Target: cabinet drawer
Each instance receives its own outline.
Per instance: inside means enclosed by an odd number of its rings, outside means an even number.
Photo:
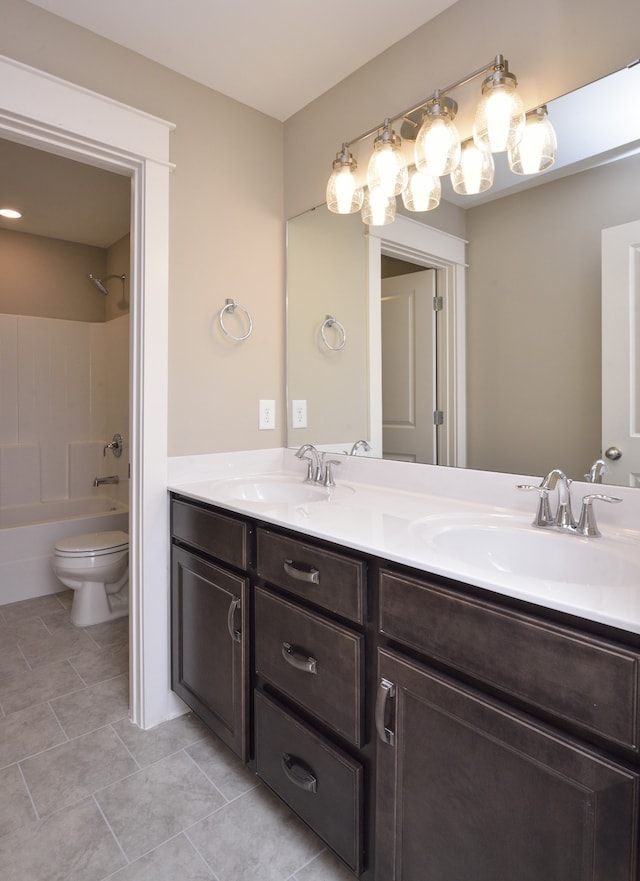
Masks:
[[[246,523],[211,510],[204,509],[184,501],[174,500],[172,504],[172,536],[177,539],[201,551],[238,568],[245,570],[248,566],[248,542],[249,528]]]
[[[362,741],[362,716],[363,638],[347,629],[271,594],[257,587],[255,597],[255,661],[257,673],[266,680],[354,744],[360,746]]]
[[[486,601],[467,597],[435,584],[383,570],[380,588],[380,628],[382,633],[525,702],[637,754],[639,750],[639,654],[615,643],[543,621],[531,616],[505,609]]]
[[[260,693],[255,692],[256,772],[358,875],[362,867],[362,838],[363,770],[361,765]]]
[[[364,562],[261,529],[257,533],[258,574],[265,580],[307,600],[320,607],[331,611],[353,621],[364,623],[366,613],[364,600],[366,568]]]

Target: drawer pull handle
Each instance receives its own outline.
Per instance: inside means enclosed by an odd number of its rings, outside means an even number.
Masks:
[[[315,658],[306,655],[292,647],[289,643],[283,641],[282,648],[282,657],[293,667],[306,673],[316,674],[317,670],[317,662]]]
[[[237,642],[241,642],[241,632],[234,628],[234,619],[235,613],[241,606],[241,600],[238,598],[234,598],[229,607],[227,623],[229,633],[232,639]]]
[[[317,779],[309,767],[296,758],[286,753],[283,753],[281,762],[283,770],[286,776],[293,784],[302,789],[313,793],[317,793]]]
[[[296,580],[307,583],[319,584],[320,580],[320,574],[319,570],[307,564],[286,559],[283,565],[285,573]]]
[[[387,703],[388,699],[395,697],[395,685],[388,680],[382,678],[379,684],[376,700],[375,713],[375,724],[378,735],[381,741],[386,744],[394,746],[395,734],[391,729],[385,726],[385,719]]]

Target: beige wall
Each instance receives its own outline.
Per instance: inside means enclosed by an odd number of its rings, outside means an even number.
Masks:
[[[284,409],[284,337],[283,124],[21,0],[2,0],[0,53],[176,123],[171,139],[171,158],[176,166],[170,181],[169,455],[176,455],[277,446],[282,442],[282,431],[258,432],[258,399],[275,399],[281,417]],[[221,337],[216,323],[219,310],[231,295],[252,311],[255,332],[245,344],[231,346]]]
[[[611,0],[606,5],[594,0],[515,0],[507,7],[497,0],[462,0],[291,118],[284,125],[21,0],[2,0],[1,53],[174,122],[177,127],[171,138],[171,158],[176,165],[170,188],[169,454],[174,455],[276,446],[283,442],[284,431],[258,432],[257,405],[259,398],[276,399],[280,426],[284,427],[284,219],[323,202],[327,175],[339,144],[385,117],[503,52],[519,78],[524,101],[530,106],[606,73],[637,55],[637,35],[640,31],[640,4],[626,0]],[[252,311],[255,332],[247,342],[233,345],[222,338],[216,324],[217,312],[231,295]]]
[[[467,324],[468,390],[468,464],[473,468],[541,474],[558,465],[575,478],[580,478],[601,451],[601,347],[600,343],[601,277],[601,229],[638,219],[640,215],[640,156],[635,156],[492,202],[467,212],[468,246]]]
[[[106,251],[101,248],[0,229],[0,313],[95,322],[105,320],[105,297],[92,286],[86,276],[90,272],[101,277],[106,271]]]

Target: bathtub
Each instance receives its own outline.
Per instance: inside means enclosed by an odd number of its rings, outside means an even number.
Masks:
[[[51,560],[54,545],[62,538],[98,531],[120,530],[128,532],[128,509],[126,505],[106,497],[46,502],[0,509],[0,605],[58,592],[65,589],[53,574]]]

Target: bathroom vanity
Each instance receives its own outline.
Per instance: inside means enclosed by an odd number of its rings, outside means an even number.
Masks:
[[[355,540],[349,521],[371,507],[370,488],[356,486],[352,497],[316,498],[312,488],[289,497],[283,480],[255,477],[253,497],[244,484],[226,480],[174,487],[171,497],[172,585],[172,678],[174,690],[360,877],[377,881],[468,879],[476,881],[637,881],[640,784],[640,622],[628,629],[608,623],[606,614],[570,613],[557,601],[535,603],[445,571],[431,549],[422,563],[409,550],[419,533],[407,531],[400,512],[414,525],[414,494],[385,499],[381,516],[372,517],[368,542]],[[448,517],[466,506],[455,500],[436,513]]]

